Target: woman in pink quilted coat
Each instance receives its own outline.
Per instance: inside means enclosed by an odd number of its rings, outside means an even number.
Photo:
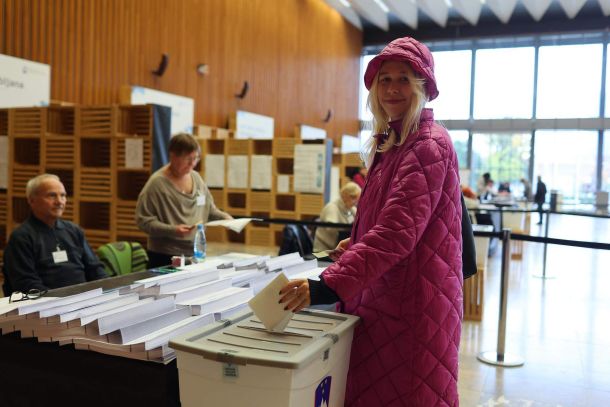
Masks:
[[[461,207],[457,157],[446,129],[434,122],[432,110],[424,108],[425,103],[438,95],[434,73],[433,57],[427,47],[412,38],[406,37],[393,41],[369,63],[364,78],[365,84],[370,91],[369,105],[374,117],[375,136],[372,140],[367,164],[369,171],[350,239],[341,242],[335,251],[336,262],[322,273],[320,281],[294,280],[281,290],[286,308],[297,311],[311,304],[340,301],[340,311],[360,316],[362,322],[356,329],[352,347],[345,405],[363,407],[386,406],[458,406],[457,378],[462,309],[461,230]]]

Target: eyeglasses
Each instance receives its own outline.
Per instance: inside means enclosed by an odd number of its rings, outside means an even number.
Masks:
[[[28,300],[35,300],[40,298],[46,294],[49,290],[31,289],[26,293],[24,293],[19,291],[15,291],[10,295],[9,299],[9,303],[18,302]]]
[[[200,156],[198,155],[194,157],[187,155],[185,155],[180,157],[182,161],[189,163],[189,164],[198,163],[200,159]]]

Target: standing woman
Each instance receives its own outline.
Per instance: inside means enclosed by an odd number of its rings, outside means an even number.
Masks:
[[[457,157],[446,129],[434,122],[432,110],[424,108],[425,103],[438,95],[433,69],[433,58],[427,47],[412,38],[406,37],[391,42],[369,63],[364,78],[365,84],[370,91],[368,103],[374,117],[375,136],[372,140],[368,157],[368,180],[361,197],[351,237],[338,244],[336,262],[322,273],[320,281],[293,280],[280,291],[286,308],[297,311],[311,304],[340,302],[340,311],[361,317],[353,340],[346,393],[345,406],[458,406],[458,354],[462,316],[461,207]]]
[[[170,265],[172,256],[183,254],[187,256],[193,256],[193,242],[197,223],[205,223],[209,220],[232,219],[230,215],[218,209],[215,205],[211,194],[200,175],[194,169],[200,159],[200,146],[190,134],[182,133],[171,138],[169,145],[169,163],[155,172],[149,179],[139,195],[136,210],[136,221],[139,228],[148,234],[147,246],[149,259],[149,268]]]

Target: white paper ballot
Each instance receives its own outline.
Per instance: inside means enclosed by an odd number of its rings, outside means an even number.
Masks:
[[[205,223],[206,226],[222,226],[231,230],[239,234],[245,227],[253,218],[240,218],[236,219],[225,220],[227,219],[212,221]]]
[[[281,297],[279,294],[280,290],[290,281],[283,273],[279,273],[277,277],[275,278],[252,299],[248,303],[254,313],[269,331],[278,332],[283,332],[292,317],[293,312],[288,310],[284,310],[285,304],[280,304],[279,301]]]

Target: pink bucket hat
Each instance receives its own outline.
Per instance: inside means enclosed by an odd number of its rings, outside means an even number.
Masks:
[[[387,60],[394,60],[406,62],[414,71],[419,76],[425,79],[425,88],[429,101],[434,99],[439,95],[434,74],[434,64],[433,57],[429,49],[425,45],[410,37],[405,37],[394,40],[390,43],[375,57],[369,62],[364,77],[365,87],[370,90],[374,79],[378,72],[383,62]]]

